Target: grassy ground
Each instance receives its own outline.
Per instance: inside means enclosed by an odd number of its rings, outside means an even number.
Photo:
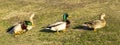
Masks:
[[[120,34],[120,27],[119,29],[120,23],[120,0],[0,0],[0,45],[119,45],[120,43],[120,37],[119,32]],[[21,35],[16,38],[15,38],[11,35],[7,33],[6,32],[7,28],[8,28],[14,24],[20,21],[27,20],[28,20],[29,16],[31,13],[35,13],[36,14],[34,20],[35,23],[35,27],[31,30],[26,33],[25,33]],[[72,17],[68,19],[72,22],[70,23],[72,23],[70,28],[68,29],[66,33],[64,33],[60,32],[60,35],[58,35],[53,32],[44,32],[40,31],[44,28],[41,27],[47,26],[47,25],[57,21],[60,21],[62,19],[62,15],[65,13],[67,13]],[[83,23],[87,21],[92,20],[98,19],[98,15],[101,13],[105,13],[107,15],[106,18],[105,18],[107,22],[107,26],[101,29],[97,29],[99,30],[97,32],[93,32],[93,31],[77,29],[76,27],[77,27]]]

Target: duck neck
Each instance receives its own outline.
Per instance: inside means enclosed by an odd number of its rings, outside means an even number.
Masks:
[[[101,16],[100,20],[105,23],[106,23],[106,22],[103,16]]]
[[[30,21],[32,24],[33,25],[34,24],[33,19],[30,19]]]
[[[103,16],[102,17],[101,15],[100,20],[105,20]]]
[[[65,21],[67,22],[65,23],[70,24],[70,21],[68,20]]]
[[[34,24],[33,20],[34,14],[32,14],[30,18],[30,23],[31,21],[32,25]]]

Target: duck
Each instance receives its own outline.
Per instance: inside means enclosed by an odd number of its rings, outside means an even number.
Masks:
[[[68,19],[69,16],[66,12],[63,16],[63,20],[52,24],[50,24],[45,28],[49,30],[56,31],[57,33],[58,35],[60,30],[61,31],[66,32],[67,28],[71,27],[70,26],[70,21]]]
[[[29,21],[25,20],[26,21],[19,22],[13,26],[13,27],[9,32],[13,33],[15,37],[16,37],[16,36],[28,31],[29,30],[31,30],[34,26],[33,18],[35,15],[36,14],[32,14],[29,19]]]
[[[103,13],[99,16],[101,17],[97,20],[95,20],[87,22],[86,22],[82,25],[92,29],[96,32],[97,30],[96,29],[102,28],[106,26],[106,20],[103,18],[106,16],[105,13]]]

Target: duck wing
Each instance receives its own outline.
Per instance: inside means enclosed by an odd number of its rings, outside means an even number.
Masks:
[[[97,24],[102,22],[99,20],[95,20],[93,21],[86,22],[83,24],[88,24],[92,25]]]
[[[66,22],[56,22],[56,23],[48,25],[47,27],[55,27],[60,25]]]

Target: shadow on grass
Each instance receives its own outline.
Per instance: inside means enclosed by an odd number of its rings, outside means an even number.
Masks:
[[[73,29],[77,29],[84,30],[93,30],[93,28],[89,28],[88,26],[79,25],[74,27],[73,28]]]
[[[6,32],[12,34],[14,32],[13,29],[15,26],[12,26],[8,28]]]

